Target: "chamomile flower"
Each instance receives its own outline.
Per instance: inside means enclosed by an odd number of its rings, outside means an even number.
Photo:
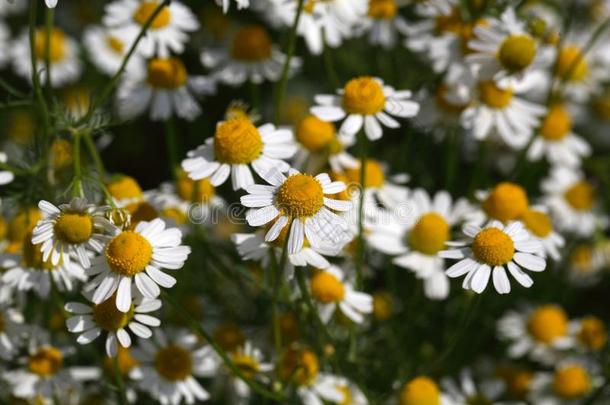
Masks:
[[[48,8],[55,8],[58,2],[58,0],[45,0],[45,3]]]
[[[509,357],[516,358],[527,356],[531,359],[546,364],[551,364],[562,356],[563,352],[573,347],[574,340],[569,331],[569,323],[567,315],[561,307],[554,305],[543,305],[538,307],[519,311],[512,310],[506,313],[498,322],[497,329],[499,338],[509,343],[508,353]]]
[[[575,337],[576,348],[584,352],[598,352],[602,350],[606,347],[608,340],[608,333],[606,325],[601,319],[594,316],[587,316],[582,318],[574,320],[570,322],[570,331]]]
[[[114,75],[119,69],[128,51],[129,44],[127,43],[110,30],[101,26],[89,26],[83,34],[83,41],[88,53],[90,59],[101,72],[107,75]],[[128,63],[128,68],[131,69],[139,68],[143,68],[143,64],[142,59],[136,56],[132,56]]]
[[[238,10],[247,9],[250,5],[250,0],[235,0],[236,5]],[[222,6],[223,12],[226,14],[228,11],[230,6],[231,0],[215,0],[217,4]]]
[[[319,95],[314,98],[318,106],[312,107],[311,112],[319,118],[326,121],[332,122],[344,120],[340,128],[340,135],[353,139],[363,127],[367,137],[371,140],[379,140],[383,134],[382,125],[391,128],[398,128],[401,124],[391,116],[406,118],[415,116],[419,110],[419,105],[415,102],[410,100],[411,92],[407,90],[401,91],[396,91],[392,87],[384,85],[381,79],[367,76],[362,76],[348,81],[343,89],[338,90],[338,95]]]
[[[475,192],[475,196],[480,202],[481,209],[466,214],[467,222],[476,224],[480,226],[489,220],[495,220],[504,223],[518,220],[527,212],[529,205],[529,200],[526,191],[521,185],[514,183],[505,181],[497,184],[492,188],[488,190],[479,190]]]
[[[372,296],[362,292],[355,291],[351,283],[347,278],[344,272],[338,266],[331,266],[326,270],[319,269],[315,271],[309,281],[309,287],[312,298],[316,301],[322,322],[328,323],[337,309],[344,315],[357,324],[364,322],[364,316],[373,312],[373,300]]]
[[[176,57],[154,58],[148,61],[145,69],[132,69],[127,72],[117,92],[117,112],[124,119],[130,119],[143,113],[146,109],[150,108],[150,118],[155,121],[168,119],[175,116],[191,121],[201,114],[201,110],[195,98],[198,95],[209,94],[215,92],[215,83],[203,76],[189,76],[183,61]]]
[[[397,396],[397,404],[402,405],[431,404],[446,405],[454,405],[454,403],[448,395],[441,391],[441,390],[435,381],[428,377],[424,376],[419,376],[407,382],[400,389]]]
[[[188,41],[189,33],[198,29],[199,25],[197,19],[190,9],[178,1],[173,1],[168,5],[163,7],[151,23],[147,32],[138,45],[137,51],[143,56],[149,58],[156,55],[161,58],[168,58],[171,53],[181,54],[184,50],[185,43]],[[104,25],[110,29],[130,47],[147,21],[152,17],[154,12],[163,3],[158,0],[117,0],[105,6],[106,14],[103,19]]]
[[[568,259],[568,276],[570,281],[577,287],[587,287],[597,283],[603,278],[603,271],[606,262],[595,245],[584,243],[576,245],[569,254]]]
[[[54,27],[47,36],[47,31],[44,27],[36,28],[34,40],[34,53],[37,69],[40,73],[38,75],[41,83],[45,83],[47,76],[45,70],[46,64],[45,62],[48,50],[50,73],[50,79],[53,86],[58,87],[76,81],[82,72],[82,64],[79,58],[79,50],[78,43],[73,39],[66,35],[60,28]],[[32,65],[30,55],[30,44],[28,31],[24,31],[15,41],[12,47],[11,58],[13,62],[13,67],[16,73],[23,78],[29,81],[32,79]]]
[[[554,165],[563,165],[571,167],[577,167],[581,165],[582,159],[589,156],[592,151],[587,141],[572,132],[572,119],[571,115],[565,106],[561,104],[556,104],[551,106],[543,120],[539,130],[536,136],[527,152],[528,159],[532,161],[540,160],[544,156],[548,162]]]
[[[368,405],[369,402],[364,394],[358,387],[358,386],[347,379],[343,377],[335,376],[328,376],[334,383],[337,389],[343,394],[343,399],[337,403],[343,405]]]
[[[6,304],[0,304],[0,357],[5,360],[8,360],[14,357],[22,343],[22,335],[24,331],[24,317],[20,311],[15,308],[10,307]]]
[[[501,294],[510,293],[511,285],[505,269],[516,279],[518,283],[527,288],[531,287],[533,280],[520,267],[530,271],[539,272],[544,271],[546,267],[546,261],[544,257],[540,256],[542,247],[539,241],[532,238],[521,222],[512,222],[505,226],[500,221],[492,221],[483,228],[477,226],[473,224],[466,224],[463,228],[463,232],[468,240],[450,243],[459,248],[446,250],[439,252],[440,257],[459,261],[446,270],[447,277],[454,278],[466,275],[463,282],[463,288],[472,290],[480,294],[485,290],[491,275],[496,291]]]
[[[287,172],[290,167],[284,160],[293,156],[296,151],[296,147],[291,131],[287,129],[277,129],[273,124],[266,124],[257,128],[247,116],[238,116],[219,123],[216,128],[214,136],[196,149],[188,152],[187,157],[182,163],[182,167],[194,181],[209,177],[212,185],[216,187],[224,183],[230,176],[234,190],[244,189],[254,184],[251,168],[262,177],[273,171]]]
[[[455,404],[492,404],[501,405],[505,403],[497,400],[502,394],[502,384],[488,384],[482,383],[477,385],[470,369],[463,369],[459,375],[459,379],[454,380],[447,378],[443,379],[442,384],[444,390]]]
[[[552,372],[541,372],[536,374],[532,383],[532,388],[529,398],[531,402],[540,405],[575,405],[583,403],[597,388],[603,384],[604,380],[597,365],[584,358],[573,357],[563,360],[557,364]]]
[[[11,183],[14,179],[14,175],[11,171],[5,170],[0,170],[0,185],[5,185]],[[0,152],[0,163],[6,163],[8,159],[6,153],[2,152]]]
[[[77,344],[88,344],[99,337],[102,332],[107,332],[107,337],[105,343],[106,355],[110,357],[116,356],[118,348],[117,342],[122,348],[129,348],[132,341],[128,329],[139,338],[148,339],[153,335],[150,327],[156,327],[160,326],[160,320],[148,314],[161,308],[161,301],[156,299],[147,299],[137,295],[128,312],[120,312],[116,307],[114,295],[99,304],[88,305],[77,302],[68,302],[65,306],[65,310],[74,315],[66,320],[66,325],[69,332],[78,333]]]
[[[189,404],[209,399],[210,395],[198,382],[197,377],[210,377],[216,372],[217,363],[210,346],[201,347],[200,342],[197,336],[184,332],[175,333],[172,338],[157,329],[152,341],[140,339],[137,347],[133,349],[133,354],[140,364],[130,372],[130,377],[136,380],[139,388],[163,404],[176,405],[180,404],[182,400]]]
[[[367,33],[369,42],[373,45],[378,45],[386,49],[390,49],[394,47],[398,39],[400,33],[405,32],[408,23],[403,17],[398,14],[399,5],[397,0],[370,0],[367,15],[362,19],[360,24],[356,30],[359,33]]]
[[[88,250],[100,253],[103,249],[103,245],[106,239],[104,232],[114,227],[104,216],[105,209],[97,207],[93,204],[88,204],[86,198],[73,198],[69,204],[62,204],[58,207],[45,200],[40,201],[38,205],[44,217],[36,225],[32,234],[32,243],[40,246],[43,261],[49,261],[53,265],[57,265],[61,262],[69,264],[71,256],[75,256],[81,265],[86,268],[90,267],[90,259]]]
[[[247,378],[265,383],[269,383],[269,379],[265,374],[273,370],[274,367],[272,363],[263,362],[263,354],[260,349],[253,346],[251,342],[246,341],[244,345],[239,347],[229,355],[234,364],[242,371]],[[237,397],[243,400],[250,398],[251,394],[250,388],[242,379],[238,378],[231,373],[231,383]],[[222,360],[218,359],[219,363]]]
[[[341,182],[332,182],[329,176],[324,173],[314,176],[291,170],[286,178],[280,171],[270,171],[264,178],[271,185],[247,185],[246,190],[249,194],[241,197],[241,203],[247,207],[252,208],[245,217],[249,224],[254,227],[265,225],[273,221],[273,225],[269,229],[265,237],[266,242],[271,242],[277,239],[284,228],[289,226],[289,233],[287,243],[288,254],[299,253],[304,245],[305,236],[312,246],[319,247],[326,245],[335,245],[345,242],[347,226],[345,219],[330,211],[349,211],[352,204],[348,201],[337,200],[324,196],[341,192],[347,187]]]
[[[466,201],[460,200],[454,205],[450,195],[444,191],[440,191],[432,198],[422,189],[416,189],[410,199],[412,207],[407,219],[384,222],[374,226],[367,237],[368,243],[376,249],[386,254],[394,256],[393,263],[414,272],[416,276],[424,281],[424,290],[427,297],[433,299],[445,299],[449,293],[449,281],[445,273],[444,259],[436,255],[445,248],[445,243],[451,239],[451,228],[461,220],[467,207]]]
[[[88,275],[95,277],[86,287],[86,291],[95,290],[92,297],[92,303],[100,304],[108,299],[116,292],[116,306],[124,314],[130,310],[132,303],[132,281],[134,281],[138,291],[146,298],[157,298],[160,293],[159,287],[171,288],[176,282],[175,278],[161,271],[161,269],[177,270],[182,267],[191,251],[189,246],[180,245],[182,234],[177,228],[167,228],[161,219],[156,219],[150,222],[143,221],[137,224],[134,230],[122,230],[115,228],[105,247],[102,255],[93,259],[91,268],[87,270]]]
[[[564,247],[565,243],[563,236],[554,230],[552,221],[548,214],[548,210],[543,206],[533,206],[523,213],[519,219],[524,225],[527,231],[531,234],[533,238],[538,239],[542,245],[543,253],[556,261],[560,259],[561,255],[559,250]]]
[[[265,80],[274,82],[279,80],[287,57],[278,49],[274,45],[268,33],[264,27],[256,25],[242,27],[236,32],[229,46],[218,49],[205,49],[200,56],[201,63],[207,68],[212,70],[210,75],[218,81],[231,86],[238,86],[246,82],[257,84],[263,83]],[[300,66],[301,62],[299,58],[292,58],[290,62],[289,73],[293,73]]]

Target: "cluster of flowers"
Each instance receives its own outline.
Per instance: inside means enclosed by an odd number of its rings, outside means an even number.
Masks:
[[[610,114],[610,39],[605,31],[610,5],[601,6],[596,25],[577,25],[565,33],[558,10],[537,2],[501,6],[485,1],[430,0],[409,2],[396,0],[237,0],[234,13],[251,13],[267,24],[239,26],[230,40],[198,48],[201,75],[188,74],[186,53],[198,39],[201,24],[191,9],[180,1],[118,0],[106,4],[99,25],[86,26],[79,41],[52,24],[52,11],[45,26],[31,26],[13,38],[6,20],[23,11],[28,2],[0,0],[0,68],[8,66],[33,87],[43,128],[34,129],[28,115],[15,115],[0,160],[0,183],[11,190],[2,200],[0,259],[0,355],[3,359],[0,395],[34,401],[76,403],[98,396],[113,399],[107,386],[90,383],[108,374],[121,404],[151,398],[165,404],[204,402],[226,385],[234,402],[248,402],[255,394],[288,404],[298,400],[308,405],[376,403],[365,380],[348,370],[369,332],[394,315],[394,296],[373,292],[376,274],[394,266],[413,273],[427,300],[449,302],[452,278],[461,278],[467,300],[485,292],[502,294],[531,287],[548,267],[567,268],[567,276],[577,287],[597,284],[610,261],[610,250],[604,236],[608,223],[598,182],[582,170],[596,143],[603,146],[604,124]],[[151,121],[196,120],[202,113],[199,97],[212,98],[224,87],[278,81],[276,109],[280,107],[287,79],[303,68],[304,59],[292,54],[299,35],[314,58],[355,38],[366,36],[371,46],[412,52],[435,73],[433,83],[419,83],[416,91],[396,89],[377,76],[354,76],[332,94],[318,94],[292,125],[270,123],[239,102],[232,103],[206,140],[171,167],[173,180],[145,192],[132,176],[106,174],[98,150],[110,142],[95,125],[105,128],[102,104],[116,86],[113,116],[123,121],[147,114]],[[609,379],[599,354],[608,344],[604,321],[591,315],[570,321],[561,306],[530,304],[498,320],[497,338],[509,343],[506,361],[484,361],[463,371],[458,380],[403,374],[385,386],[386,395],[402,405],[501,404],[506,399],[543,405],[572,404],[604,394]],[[451,185],[434,191],[408,186],[410,174],[391,172],[388,164],[365,153],[388,135],[408,125],[422,128],[438,142],[454,143],[449,151],[482,162],[475,171],[484,172],[491,166],[501,174],[497,184],[457,196]],[[206,320],[196,309],[214,307],[214,299],[195,294],[193,309],[178,303],[169,290],[206,276],[211,268],[254,285],[271,316],[264,325],[273,333],[250,333],[245,326],[222,323],[208,335]],[[111,80],[98,99],[83,89],[67,91],[50,118],[45,110],[47,94],[78,81],[87,66],[79,51],[85,48],[88,62]],[[528,188],[517,180],[526,165],[543,160],[545,173],[539,184]],[[267,27],[292,31],[286,53],[274,45]],[[231,188],[226,194],[243,209],[248,228],[237,226],[229,202],[216,191]],[[213,19],[225,21],[231,1],[223,0]],[[168,316],[167,303],[188,321],[188,326]],[[206,272],[187,263],[205,254]],[[81,141],[95,167],[81,160]],[[574,132],[578,125],[593,134],[585,139]],[[30,0],[31,15],[35,24],[37,2]],[[490,148],[497,158],[492,163],[484,159]],[[94,348],[104,341],[104,360]],[[22,93],[2,81],[13,97]],[[335,355],[347,346],[347,360]],[[74,343],[94,346],[88,353]],[[67,341],[64,329],[76,336]]]

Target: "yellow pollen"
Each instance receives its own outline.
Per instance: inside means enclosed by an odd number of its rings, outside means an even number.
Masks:
[[[247,117],[236,117],[220,123],[217,127],[214,138],[214,147],[215,157],[220,163],[237,164],[246,164],[250,163],[258,158],[262,152],[263,148],[263,144],[261,136],[258,130]]]
[[[570,260],[572,265],[579,271],[584,273],[589,272],[592,268],[592,261],[593,251],[591,247],[587,245],[579,245],[575,247],[570,256]]]
[[[137,360],[132,356],[129,349],[118,345],[117,349],[117,354],[118,368],[120,373],[124,376],[128,375],[131,370],[139,364]],[[104,360],[104,367],[107,373],[111,375],[115,374],[114,367],[114,359],[107,356]]]
[[[482,207],[488,216],[499,221],[504,222],[517,219],[524,214],[528,207],[528,199],[525,190],[520,186],[516,184],[507,182],[502,182],[495,186],[490,192],[486,199],[482,204]]]
[[[568,331],[568,321],[565,312],[559,307],[552,305],[546,305],[538,308],[531,314],[527,323],[527,327],[528,331],[536,341],[546,344],[550,344],[558,338],[565,336]]]
[[[372,77],[364,76],[350,80],[344,87],[343,102],[343,106],[349,114],[374,115],[382,111],[385,106],[385,96],[381,84]]]
[[[480,261],[493,267],[503,265],[512,260],[515,252],[514,243],[510,236],[500,229],[494,228],[488,228],[482,230],[476,235],[472,244],[472,251],[475,257]]]
[[[559,104],[557,104],[552,106],[543,121],[540,130],[542,137],[550,141],[558,141],[563,139],[572,131],[572,123],[570,114],[564,106]]]
[[[232,352],[245,343],[245,337],[243,332],[237,325],[230,323],[219,326],[214,333],[214,338],[225,351]]]
[[[191,354],[184,348],[175,345],[172,345],[159,349],[154,360],[154,365],[159,375],[172,382],[184,380],[191,375],[193,364]]]
[[[543,238],[547,237],[553,230],[552,223],[549,217],[546,213],[529,209],[528,209],[520,218],[528,230],[534,235],[538,237]]]
[[[409,234],[409,243],[412,248],[422,253],[429,255],[434,255],[445,247],[445,242],[450,238],[450,226],[442,216],[436,213],[431,212],[424,215],[420,218]]]
[[[58,217],[54,226],[54,230],[56,235],[59,240],[72,244],[80,244],[89,240],[93,232],[93,219],[89,214],[77,212],[64,212]]]
[[[41,348],[34,354],[29,357],[28,362],[28,367],[31,372],[43,378],[51,376],[57,373],[63,364],[63,356],[60,350],[54,347],[49,346]]]
[[[125,45],[123,41],[114,36],[110,35],[106,37],[106,42],[109,48],[117,54],[122,55],[125,47]]]
[[[397,15],[398,8],[395,0],[370,0],[369,4],[368,15],[375,19],[383,19],[388,20],[393,18]]]
[[[382,167],[378,162],[374,160],[368,159],[365,164],[365,183],[364,188],[379,188],[385,184],[385,177],[384,172]],[[347,182],[351,184],[360,184],[360,167],[356,168],[345,169],[345,174],[347,178]]]
[[[207,203],[215,196],[215,187],[213,186],[208,178],[195,181],[189,178],[184,172],[180,172],[176,184],[176,192],[181,199],[185,201]]]
[[[247,355],[240,351],[233,354],[232,359],[234,363],[240,370],[243,374],[249,378],[253,378],[259,370],[260,365],[258,361],[252,357]]]
[[[107,184],[107,188],[109,192],[112,197],[118,200],[129,199],[135,199],[140,198],[144,195],[141,188],[135,179],[129,176],[120,176]]]
[[[588,73],[589,69],[587,60],[583,57],[582,50],[577,46],[569,45],[561,48],[556,65],[556,75],[562,79],[568,81],[576,82],[584,80]]]
[[[479,94],[481,101],[489,107],[495,109],[504,109],[511,103],[513,95],[513,91],[510,89],[501,89],[492,81],[483,81],[479,83]]]
[[[147,78],[148,82],[152,87],[162,89],[174,90],[183,86],[187,83],[188,75],[185,66],[181,60],[177,58],[172,57],[168,58],[157,58],[153,59],[148,62],[148,74]]]
[[[103,329],[110,332],[114,332],[127,326],[132,319],[135,313],[135,309],[133,304],[128,312],[124,313],[118,310],[116,306],[116,293],[109,298],[101,303],[94,306],[93,309],[93,319],[97,325],[98,325]]]
[[[319,369],[319,364],[318,359],[315,353],[308,349],[304,348],[301,349],[292,347],[286,351],[281,361],[279,370],[281,378],[285,380],[291,379],[299,385],[308,385],[314,380],[318,373]]]
[[[557,395],[566,400],[574,400],[585,396],[589,391],[591,387],[591,379],[588,372],[580,366],[576,365],[571,365],[562,368],[556,371],[553,380],[553,389]]]
[[[308,151],[315,152],[320,152],[327,148],[331,142],[335,139],[336,130],[333,124],[322,120],[313,115],[308,115],[300,122],[296,129],[296,137],[299,143],[305,147]]]
[[[57,138],[52,142],[51,147],[49,152],[50,156],[50,161],[53,168],[58,169],[62,169],[72,165],[73,159],[73,144],[65,139]]]
[[[392,316],[393,308],[393,303],[391,295],[384,292],[380,292],[373,295],[373,314],[375,318],[379,321],[383,321],[388,319]]]
[[[579,181],[569,188],[564,194],[565,199],[574,210],[579,211],[586,211],[590,210],[593,206],[595,195],[595,190],[591,184],[585,181]]]
[[[261,26],[253,25],[242,28],[238,31],[234,37],[231,50],[231,54],[234,59],[250,62],[254,62],[266,60],[270,58],[272,54],[272,42],[270,37],[266,30]]]
[[[131,222],[129,228],[132,229],[141,221],[150,221],[158,217],[158,213],[156,209],[149,203],[145,201],[141,201],[139,202],[133,203],[126,206],[125,208],[130,214],[131,218]]]
[[[338,278],[328,272],[321,271],[312,276],[310,283],[311,293],[313,297],[323,303],[336,303],[341,301],[345,295],[345,288]]]
[[[159,5],[160,5],[158,1],[152,0],[154,1],[143,0],[138,8],[135,12],[133,16],[133,20],[139,24],[143,26],[149,19],[153,14]],[[150,25],[150,29],[158,29],[163,28],[169,25],[171,21],[171,13],[169,7],[164,6],[151,23]]]
[[[498,57],[503,66],[509,71],[516,72],[523,70],[531,64],[536,54],[536,43],[534,39],[528,35],[520,34],[515,34],[507,37],[502,43],[499,50]]]
[[[584,318],[581,322],[581,328],[578,334],[579,341],[588,348],[594,350],[600,350],[607,344],[608,337],[605,325],[599,318],[592,316]]]
[[[306,174],[295,174],[288,177],[279,188],[276,195],[276,203],[279,209],[286,215],[293,218],[300,218],[312,216],[318,212],[324,205],[324,195],[322,185],[313,176]]]
[[[145,270],[145,268],[150,262],[152,258],[152,247],[148,240],[136,232],[130,231],[124,231],[110,240],[106,248],[105,253],[106,258],[111,269],[118,274],[126,276],[132,276]]]
[[[50,38],[47,34],[46,29],[42,28],[36,31],[34,40],[35,44],[34,49],[37,59],[42,60],[46,59],[47,46],[48,48],[50,62],[60,62],[66,55],[66,38],[64,32],[57,28],[53,28],[50,32]]]
[[[428,377],[417,377],[404,385],[399,394],[399,405],[441,405],[440,391],[436,383]]]

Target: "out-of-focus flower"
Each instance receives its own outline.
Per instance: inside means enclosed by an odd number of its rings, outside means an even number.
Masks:
[[[129,43],[112,31],[101,26],[89,26],[83,34],[83,41],[90,59],[100,71],[108,75],[114,75],[119,69],[129,49]],[[138,56],[132,56],[128,63],[128,70],[138,69],[144,69],[144,62]]]
[[[435,381],[425,376],[419,376],[403,384],[399,392],[397,401],[399,405],[437,404],[440,405],[454,405],[450,397],[441,391],[441,390]]]
[[[0,170],[0,185],[5,185],[11,183],[14,179],[14,175],[11,171],[5,170]],[[2,152],[0,152],[0,163],[6,163],[8,159],[6,153]]]
[[[575,357],[563,360],[554,366],[554,372],[540,372],[536,374],[532,383],[532,388],[529,398],[532,403],[543,405],[571,405],[587,399],[597,388],[603,384],[604,379],[600,374],[599,367],[587,359]]]

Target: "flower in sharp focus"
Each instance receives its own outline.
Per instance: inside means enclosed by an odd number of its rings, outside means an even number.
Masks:
[[[116,292],[116,306],[120,311],[125,313],[130,310],[132,303],[132,281],[134,281],[138,291],[146,298],[157,298],[160,294],[159,286],[170,289],[176,282],[175,278],[165,273],[161,269],[177,270],[181,268],[191,251],[190,247],[181,244],[182,233],[176,228],[167,228],[161,219],[156,219],[150,222],[142,221],[132,230],[122,230],[115,228],[104,249],[103,254],[93,259],[91,268],[87,270],[87,274],[94,277],[85,288],[87,291],[94,290],[92,298],[93,303],[100,304],[108,299]]]
[[[333,122],[345,119],[340,128],[340,134],[348,138],[353,138],[363,127],[367,137],[371,140],[379,140],[383,134],[382,125],[391,128],[400,128],[400,123],[391,117],[409,118],[415,116],[419,110],[419,105],[415,102],[410,100],[411,92],[407,90],[397,91],[391,87],[385,85],[381,79],[368,76],[362,76],[349,81],[343,89],[338,90],[338,95],[319,95],[314,98],[318,105],[311,108],[311,113],[326,121]]]
[[[470,224],[464,225],[463,232],[468,239],[464,241],[446,243],[457,248],[438,252],[441,258],[460,260],[445,271],[450,278],[465,276],[463,283],[463,288],[472,290],[480,294],[485,290],[491,276],[496,291],[501,294],[510,293],[511,285],[505,269],[516,279],[518,283],[527,288],[531,287],[533,280],[521,268],[531,271],[538,272],[544,271],[546,267],[546,260],[541,255],[542,247],[539,241],[531,237],[521,222],[512,222],[505,226],[498,221],[492,221],[483,228]]]

